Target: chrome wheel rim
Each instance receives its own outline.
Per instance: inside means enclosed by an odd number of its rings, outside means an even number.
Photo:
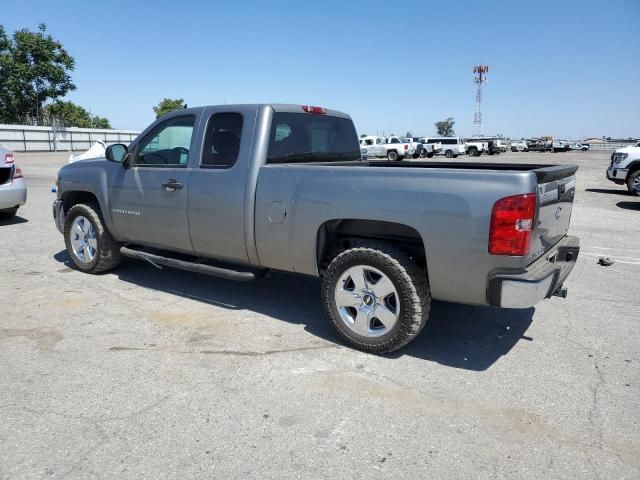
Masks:
[[[97,242],[95,228],[93,224],[84,216],[79,216],[74,219],[70,233],[70,241],[74,255],[83,263],[88,263],[92,262],[96,255],[97,249]]]
[[[340,277],[335,287],[334,296],[335,305],[342,322],[351,330],[359,335],[367,337],[378,337],[390,332],[398,321],[400,312],[400,304],[397,289],[387,275],[375,268],[364,265],[357,265],[346,270]]]

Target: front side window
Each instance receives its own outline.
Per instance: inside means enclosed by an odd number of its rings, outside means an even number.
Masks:
[[[345,118],[304,113],[275,112],[273,115],[267,163],[301,163],[361,160],[361,154],[356,131],[351,120]]]
[[[229,168],[235,164],[238,158],[243,122],[243,118],[240,113],[226,112],[212,115],[208,123],[205,135],[201,166],[207,167]]]
[[[190,146],[194,127],[195,118],[192,114],[187,116],[175,117],[164,122],[159,125],[140,142],[134,162],[135,166],[184,166],[187,164]]]

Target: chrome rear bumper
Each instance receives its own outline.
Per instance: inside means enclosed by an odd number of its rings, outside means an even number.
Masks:
[[[488,301],[490,305],[506,308],[530,308],[543,299],[551,297],[556,291],[560,289],[575,265],[580,250],[578,237],[572,236],[565,236],[561,241],[523,271],[494,271],[489,276],[487,292]]]

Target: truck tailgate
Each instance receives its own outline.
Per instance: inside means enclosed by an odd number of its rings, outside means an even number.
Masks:
[[[562,239],[568,233],[573,203],[575,197],[576,177],[577,166],[556,166],[542,168],[534,171],[538,180],[537,194],[538,198],[538,212],[536,226],[530,250],[532,261],[544,254]]]

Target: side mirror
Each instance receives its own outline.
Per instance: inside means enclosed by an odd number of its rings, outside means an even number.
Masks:
[[[125,157],[128,153],[128,149],[126,145],[122,144],[114,144],[107,147],[105,152],[105,156],[107,160],[114,162],[121,163]]]

